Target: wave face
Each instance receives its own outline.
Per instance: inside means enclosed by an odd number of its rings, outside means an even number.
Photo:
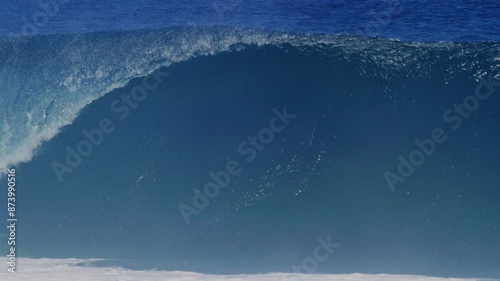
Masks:
[[[457,112],[443,120],[443,113],[473,94],[483,78],[490,82],[499,79],[499,43],[411,43],[392,40],[346,36],[311,36],[225,28],[179,28],[145,32],[39,36],[20,42],[18,56],[4,55],[0,85],[2,90],[0,152],[0,169],[16,165],[23,207],[18,210],[24,228],[19,234],[23,256],[59,258],[104,258],[120,260],[119,265],[137,269],[149,267],[222,274],[266,272],[287,272],[311,256],[322,238],[341,244],[313,270],[318,273],[377,273],[472,277],[500,277],[496,262],[500,257],[498,186],[499,99],[496,91],[455,129]],[[413,141],[431,138],[435,128],[443,128],[448,138],[391,193],[383,173],[398,171],[399,155],[406,157],[417,147]],[[193,207],[194,188],[202,189],[218,171],[225,170],[230,161],[237,161],[241,170],[199,213],[191,215],[187,224],[179,209],[180,204]],[[70,155],[105,119],[113,131],[94,138],[91,152],[77,160]],[[250,149],[248,137],[269,133],[269,128],[277,129],[265,145]],[[141,95],[140,102],[127,103],[123,96]],[[4,38],[1,48],[8,49],[11,42]],[[285,108],[295,118],[283,118]],[[145,94],[136,89],[148,88]]]
[[[29,39],[19,38],[3,38],[0,44],[3,64],[0,83],[3,98],[1,116],[3,123],[1,127],[2,135],[0,139],[0,173],[4,173],[8,165],[30,160],[33,155],[33,151],[42,142],[55,136],[60,128],[71,123],[81,109],[94,100],[114,89],[124,86],[130,79],[148,74],[158,67],[184,60],[197,55],[210,54],[226,50],[236,43],[258,44],[268,42],[268,37],[221,30],[208,33],[195,30],[173,30],[163,32],[131,33],[126,36],[104,33],[84,35],[50,36],[33,37]]]

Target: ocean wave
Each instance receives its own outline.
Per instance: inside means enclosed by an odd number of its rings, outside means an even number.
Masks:
[[[498,73],[500,65],[496,57],[500,48],[499,43],[454,43],[450,42],[432,43],[404,42],[390,39],[332,35],[318,35],[275,33],[259,30],[227,28],[178,28],[162,30],[136,31],[117,33],[102,32],[98,33],[37,36],[25,38],[0,37],[0,59],[4,62],[0,70],[0,92],[2,96],[0,116],[2,120],[0,131],[0,176],[11,166],[30,161],[42,144],[57,135],[63,127],[71,124],[84,107],[115,89],[123,87],[132,79],[145,76],[160,68],[196,57],[214,55],[219,53],[269,45],[280,47],[292,46],[307,55],[318,57],[334,57],[341,61],[349,62],[354,59],[360,75],[374,75],[384,78],[395,75],[418,76],[425,77],[434,66],[434,59],[447,60],[446,71],[450,78],[466,70],[474,78],[489,72]],[[374,64],[377,71],[369,70]]]

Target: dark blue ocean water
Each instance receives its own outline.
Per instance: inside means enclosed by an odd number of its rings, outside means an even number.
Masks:
[[[0,33],[23,34],[23,26],[34,25],[33,29],[25,28],[26,34],[37,33],[55,33],[90,32],[108,30],[120,31],[124,30],[160,28],[172,26],[200,26],[214,25],[241,26],[285,31],[377,36],[420,41],[499,41],[498,17],[500,19],[500,2],[493,0],[478,0],[464,1],[446,0],[442,1],[428,0],[321,0],[315,1],[293,0],[252,1],[244,0],[154,1],[150,0],[130,1],[63,0],[55,1],[25,1],[5,0],[1,12]]]
[[[500,118],[499,106],[500,50],[498,22],[500,10],[499,1],[302,1],[238,2],[210,1],[161,3],[150,1],[123,2],[62,1],[56,6],[8,0],[0,14],[0,172],[15,166],[18,186],[19,255],[30,258],[112,258],[110,263],[135,268],[179,270],[213,273],[285,272],[312,254],[320,237],[342,245],[314,271],[318,273],[388,273],[467,277],[500,277],[500,217],[499,164]],[[211,181],[220,191],[200,209],[193,201]],[[226,184],[215,181],[210,174],[234,169],[234,162],[242,170]],[[295,117],[283,119],[284,109]],[[187,220],[181,211],[192,210]],[[2,189],[0,200],[7,200]],[[6,251],[4,240],[0,249]]]

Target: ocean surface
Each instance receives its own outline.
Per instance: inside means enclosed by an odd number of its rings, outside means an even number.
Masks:
[[[80,259],[71,266],[193,272],[206,275],[194,280],[211,280],[211,276],[298,271],[335,281],[327,274],[388,274],[467,278],[500,278],[500,149],[500,27],[500,1],[196,1],[133,1],[41,1],[36,3],[8,0],[0,14],[0,197],[2,217],[7,218],[7,175],[10,168],[16,169],[18,233],[18,256],[33,259]],[[7,255],[6,229],[0,232],[0,253]]]

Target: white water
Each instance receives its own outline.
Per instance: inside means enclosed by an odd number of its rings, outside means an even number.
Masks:
[[[169,271],[139,271],[127,270],[122,268],[81,266],[74,266],[77,264],[86,263],[90,263],[97,260],[63,259],[36,259],[22,258],[18,260],[19,267],[16,274],[8,273],[5,267],[0,273],[0,280],[7,281],[66,281],[70,280],[75,281],[154,281],[227,281],[463,281],[482,280],[487,281],[484,279],[469,279],[449,278],[409,275],[397,275],[379,274],[375,275],[359,274],[303,274],[281,273],[230,275],[210,275],[191,272]],[[6,258],[0,259],[2,264],[6,265]],[[488,279],[488,281],[494,281],[494,279]]]

